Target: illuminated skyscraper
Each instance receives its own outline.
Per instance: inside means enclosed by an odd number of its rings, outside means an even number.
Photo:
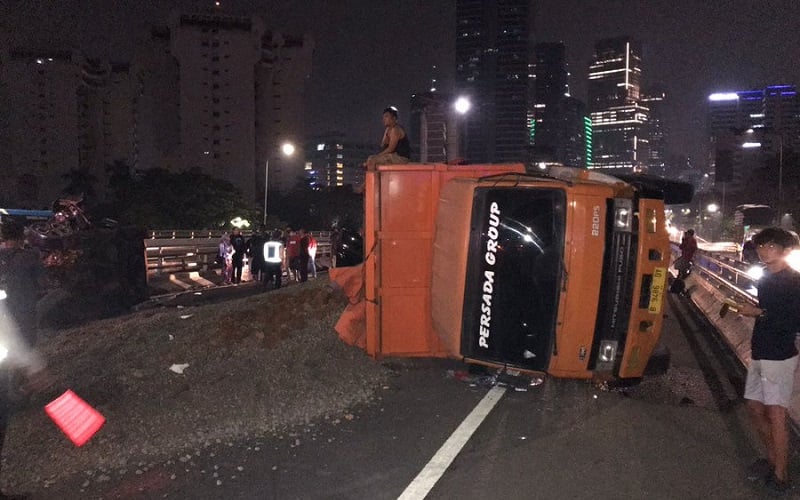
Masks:
[[[559,123],[556,153],[556,160],[564,165],[576,167],[585,168],[591,159],[592,135],[591,122],[586,113],[586,105],[581,101],[572,97],[563,97],[558,104],[558,116]]]
[[[586,107],[584,103],[570,96],[564,43],[539,43],[535,47],[536,61],[534,67],[533,115],[534,119],[532,130],[532,161],[537,162],[557,162],[565,165],[585,168],[587,164],[587,148]]]
[[[374,154],[374,146],[344,142],[344,134],[329,134],[325,136],[313,138],[306,154],[305,175],[308,183],[315,189],[346,186],[364,186],[364,169],[362,165],[369,155]]]
[[[557,152],[559,145],[559,131],[562,125],[559,110],[559,106],[562,99],[569,94],[564,43],[538,43],[535,48],[534,87],[534,106],[533,161],[558,161]]]
[[[648,90],[642,97],[642,104],[648,108],[649,112],[649,120],[646,128],[649,145],[649,156],[647,164],[648,173],[664,177],[667,177],[666,164],[666,154],[667,134],[666,125],[664,119],[666,100],[666,93],[660,88],[655,87]]]
[[[778,156],[782,149],[800,150],[800,100],[794,85],[774,85],[758,90],[719,92],[709,95],[707,105],[707,116],[709,139],[709,163],[714,167],[716,183],[726,183],[729,190],[734,192],[742,187],[755,168],[763,167],[767,156]]]
[[[589,69],[588,103],[593,129],[594,143],[593,160],[588,168],[605,170],[611,172],[639,172],[645,170],[649,162],[648,142],[645,127],[647,123],[649,110],[640,103],[641,57],[641,46],[629,37],[600,40],[595,46],[595,53]]]
[[[465,117],[466,130],[464,136],[467,161],[471,163],[524,161],[527,157],[528,135],[528,74],[532,8],[530,0],[456,0],[456,94],[469,96],[474,106]]]

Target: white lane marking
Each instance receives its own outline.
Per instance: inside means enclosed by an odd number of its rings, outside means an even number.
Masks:
[[[489,391],[436,453],[428,463],[398,498],[398,500],[420,500],[426,497],[464,446],[506,391],[505,387],[495,386]]]

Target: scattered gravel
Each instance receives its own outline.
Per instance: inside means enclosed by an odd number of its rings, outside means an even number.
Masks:
[[[318,420],[346,419],[352,406],[370,401],[388,377],[389,370],[367,357],[361,350],[342,343],[332,328],[347,301],[325,278],[227,302],[195,307],[161,307],[53,333],[37,346],[47,359],[53,383],[50,389],[22,402],[10,426],[4,450],[3,487],[13,491],[41,492],[79,474],[96,481],[131,472],[142,474],[160,462],[190,460],[201,448],[242,438],[273,435]],[[84,447],[76,448],[47,417],[42,407],[69,388],[106,416],[106,424]],[[172,365],[187,365],[180,374],[170,370]]]
[[[671,367],[665,374],[657,376],[647,377],[640,384],[624,390],[627,395],[636,399],[684,406],[689,405],[712,410],[718,410],[717,399],[709,388],[700,369],[685,367]],[[732,398],[737,399],[734,394]]]

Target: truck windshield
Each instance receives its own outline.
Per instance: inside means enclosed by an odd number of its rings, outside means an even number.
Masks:
[[[514,365],[529,369],[545,369],[548,365],[554,333],[562,269],[565,223],[565,196],[563,191],[555,189],[505,188],[477,188],[473,205],[472,228],[465,295],[462,347],[466,356]]]

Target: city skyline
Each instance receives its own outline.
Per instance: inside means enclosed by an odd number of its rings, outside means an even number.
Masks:
[[[535,22],[533,34],[534,42],[564,42],[570,71],[571,95],[586,102],[587,72],[595,42],[603,38],[630,35],[643,43],[643,84],[661,84],[667,93],[666,123],[672,154],[686,154],[701,167],[706,138],[705,101],[711,92],[757,88],[780,83],[800,83],[800,68],[793,63],[799,50],[785,34],[800,32],[800,4],[787,0],[768,0],[756,3],[733,1],[715,3],[617,0],[600,5],[578,0],[534,0]],[[451,90],[454,85],[455,41],[455,2],[413,0],[400,4],[384,1],[300,2],[279,1],[264,5],[256,1],[222,1],[222,8],[237,13],[249,13],[262,16],[267,26],[279,25],[292,34],[312,34],[316,46],[309,97],[311,132],[343,131],[354,141],[377,142],[381,129],[379,111],[387,104],[396,104],[407,119],[412,94],[428,90],[435,65],[441,90]],[[172,9],[191,10],[213,7],[213,2],[177,1],[165,7],[153,2],[117,2],[115,8],[102,1],[39,1],[0,7],[3,41],[7,45],[35,48],[68,46],[114,60],[126,60],[152,26],[164,23]],[[93,12],[92,19],[77,13]]]

